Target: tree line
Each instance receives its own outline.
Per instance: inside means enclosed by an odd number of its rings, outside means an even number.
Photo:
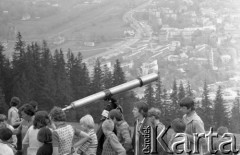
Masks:
[[[225,126],[229,128],[231,132],[236,133],[240,133],[240,124],[238,120],[240,119],[240,94],[238,91],[238,96],[233,103],[232,108],[228,109],[227,107],[231,106],[229,102],[224,100],[223,95],[222,87],[220,85],[216,92],[216,98],[212,101],[209,96],[209,90],[206,79],[204,82],[202,95],[200,100],[195,102],[195,109],[204,122],[206,132],[207,130],[208,132],[211,126],[215,130],[221,126]],[[189,81],[187,83],[185,87],[182,81],[177,85],[176,79],[173,82],[172,89],[170,92],[165,89],[162,83],[160,76],[158,82],[154,84],[155,83],[148,84],[146,89],[144,98],[151,107],[156,107],[162,110],[162,122],[167,125],[170,125],[171,120],[182,117],[179,104],[180,100],[187,96],[195,97]]]
[[[55,106],[64,107],[74,101],[115,86],[126,82],[124,73],[121,68],[119,60],[115,61],[113,72],[106,65],[102,65],[99,59],[97,59],[92,76],[89,75],[89,71],[86,65],[82,60],[82,55],[79,51],[75,56],[70,49],[66,53],[61,49],[56,49],[53,53],[49,48],[46,41],[43,41],[41,45],[37,42],[33,42],[30,44],[26,44],[23,39],[20,31],[17,35],[13,54],[12,55],[12,61],[4,56],[4,49],[2,45],[0,45],[0,92],[1,99],[0,99],[2,111],[6,111],[9,107],[8,104],[12,96],[18,96],[21,100],[23,104],[33,100],[38,101],[40,109],[48,110]],[[75,111],[69,113],[71,120],[78,120],[85,113],[93,113],[93,116],[97,119],[101,114],[102,107],[107,103],[105,102],[101,102],[97,103],[94,103],[90,105],[79,108]],[[121,102],[133,102],[135,96],[131,93],[124,93],[116,96],[116,98],[121,100]],[[124,96],[132,96],[130,100],[126,101]],[[130,112],[126,110],[126,114]],[[126,107],[124,109],[130,109]]]
[[[101,64],[101,60],[97,59],[91,76],[86,64],[82,60],[83,58],[80,52],[76,55],[69,49],[64,56],[62,49],[56,49],[53,53],[49,48],[46,41],[43,41],[41,45],[35,41],[30,44],[26,44],[23,39],[21,33],[18,32],[13,55],[11,60],[4,56],[4,48],[0,43],[0,108],[1,112],[6,112],[9,107],[8,104],[12,96],[18,96],[21,100],[23,104],[33,100],[38,101],[40,109],[49,110],[54,106],[64,107],[74,101],[104,90],[121,84],[127,81],[121,66],[120,61],[116,60],[112,70],[105,65]],[[156,107],[162,110],[162,122],[167,125],[175,118],[183,116],[179,110],[179,101],[186,96],[194,96],[191,86],[189,81],[184,87],[183,81],[178,84],[174,79],[171,93],[167,90],[162,82],[160,74],[157,82],[149,84],[145,87],[144,97],[140,99],[136,97],[133,91],[125,92],[114,96],[123,109],[125,119],[132,125],[134,121],[132,114],[133,104],[141,100],[146,101],[150,107]],[[196,110],[205,123],[205,129],[207,130],[211,127],[227,126],[231,128],[233,132],[239,133],[240,127],[238,121],[240,117],[239,110],[239,101],[237,98],[231,111],[227,111],[223,97],[221,86],[216,93],[216,99],[212,102],[209,98],[209,91],[206,80],[203,87],[202,100],[196,103]],[[87,113],[92,114],[97,123],[103,109],[107,102],[105,101],[98,101],[77,109],[68,113],[69,120],[76,121],[81,117]]]

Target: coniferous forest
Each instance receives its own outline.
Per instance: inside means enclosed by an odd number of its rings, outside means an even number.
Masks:
[[[90,76],[88,68],[83,62],[83,58],[80,52],[75,56],[71,50],[65,51],[58,49],[51,52],[45,40],[40,44],[36,42],[27,45],[19,32],[17,36],[13,55],[11,60],[4,55],[4,48],[0,43],[0,113],[6,113],[9,107],[11,97],[16,96],[21,99],[22,105],[32,100],[37,101],[39,105],[39,109],[48,111],[54,106],[65,107],[74,101],[115,86],[127,82],[126,78],[120,64],[119,60],[115,60],[113,72],[105,65],[103,67],[99,59],[95,62],[93,73]],[[149,105],[149,107],[158,107],[162,112],[161,121],[167,126],[174,118],[183,117],[179,110],[178,102],[185,96],[193,96],[190,82],[185,88],[182,82],[177,85],[177,78],[173,82],[172,92],[165,89],[161,79],[161,73],[159,73],[159,81],[149,84],[145,88],[144,96],[142,99],[136,98],[133,91],[126,92],[113,96],[123,108],[124,117],[129,124],[133,125],[133,119],[132,110],[134,103],[144,99]],[[210,101],[208,94],[209,93],[206,80],[203,85],[203,92],[201,101],[196,102],[196,110],[204,122],[206,131],[211,127],[217,128],[220,126],[228,126],[234,133],[240,133],[240,124],[236,122],[240,119],[239,106],[239,100],[236,100],[232,109],[228,112],[225,106],[225,102],[222,96],[221,87],[219,87],[214,101]],[[97,102],[72,110],[68,114],[68,121],[77,121],[85,114],[90,113],[96,122],[100,120],[101,113],[107,101],[97,101]]]

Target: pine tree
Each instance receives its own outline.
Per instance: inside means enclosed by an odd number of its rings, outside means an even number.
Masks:
[[[112,87],[113,87],[117,86],[126,82],[125,75],[121,67],[121,64],[119,60],[117,59],[114,65],[114,68],[112,78]],[[126,98],[128,92],[123,92],[123,93],[115,95],[114,97],[118,100],[122,100]]]
[[[156,107],[155,103],[154,92],[153,88],[152,83],[151,83],[147,85],[145,90],[144,93],[144,98],[149,106],[150,107]]]
[[[74,100],[81,98],[79,96],[81,91],[80,88],[80,83],[79,79],[81,75],[81,62],[78,61],[77,58],[75,58],[73,54],[69,48],[67,55],[67,73],[71,83],[71,87],[73,92],[73,96]]]
[[[4,71],[5,57],[3,54],[4,50],[4,48],[1,43],[0,41],[0,88],[3,84],[4,78]]]
[[[81,80],[81,89],[84,90],[86,90],[82,93],[83,95],[83,97],[85,97],[89,95],[90,95],[90,81],[89,72],[87,67],[85,63],[83,63],[82,66],[82,71],[81,75],[82,74],[81,78],[80,82]]]
[[[16,54],[21,58],[24,56],[25,51],[25,47],[26,43],[22,40],[22,36],[20,32],[18,32],[17,35],[16,39],[17,39],[14,49],[16,52],[18,52],[20,53],[17,53],[19,54],[15,53],[16,56]]]
[[[129,122],[127,123],[133,124],[133,120],[132,117],[131,112],[133,108],[133,104],[132,103],[136,102],[138,100],[135,96],[134,92],[132,91],[127,91],[113,96],[122,107],[123,108],[123,112],[125,120]],[[121,67],[120,61],[118,60],[117,59],[114,65],[114,68],[112,76],[112,87],[122,84],[126,82],[125,75]]]
[[[4,53],[3,55],[4,49],[4,48],[1,43],[0,41],[0,107],[2,104],[2,111],[6,110],[5,99],[4,90],[2,89],[6,88],[6,86],[10,83],[11,83],[10,79],[12,79],[8,77],[9,73],[7,73],[7,71],[10,72],[10,70],[7,70],[11,67],[7,68],[6,63],[6,59]]]
[[[71,89],[73,94],[73,99],[76,100],[83,98],[87,96],[89,92],[89,80],[88,72],[84,63],[82,63],[82,54],[79,52],[76,57],[74,55],[70,49],[68,49],[67,58],[67,74],[70,80]],[[71,115],[70,119],[75,119],[79,120],[85,113],[86,115],[86,106],[83,107],[78,109],[69,115],[70,117]]]
[[[185,96],[185,92],[182,81],[180,83],[178,94],[178,101],[182,101],[180,100],[183,99]]]
[[[14,96],[18,96],[21,100],[24,103],[29,102],[32,98],[32,89],[26,77],[25,73],[23,73],[17,82],[14,86],[13,93]]]
[[[167,105],[168,99],[169,101],[168,94],[166,88],[163,89],[163,94],[162,99],[163,97],[163,103],[162,107],[164,110],[164,111],[169,109],[167,109]]]
[[[159,73],[158,80],[156,86],[156,95],[155,96],[156,100],[155,98],[156,102],[156,106],[160,109],[162,109],[162,101],[163,103],[162,99],[163,101],[162,97],[163,99],[162,95],[163,97],[162,87],[162,83],[161,78]]]
[[[8,61],[10,60],[5,58],[4,65],[3,76],[1,76],[3,79],[3,83],[2,87],[5,98],[6,103],[9,103],[13,95],[13,85],[14,81],[13,81],[14,79],[12,66],[10,61]]]
[[[56,88],[55,101],[58,105],[59,106],[64,107],[66,103],[70,103],[70,102],[72,99],[72,91],[70,85],[70,81],[67,75],[65,68],[66,66],[64,58],[63,52],[60,48],[60,51],[56,50],[54,56],[54,70],[55,72],[54,77],[56,84]]]
[[[103,72],[104,74],[103,79],[104,89],[108,89],[112,87],[113,86],[112,81],[113,77],[112,79],[112,74],[108,67],[106,66],[108,65],[104,65]]]
[[[178,90],[176,80],[173,81],[173,86],[171,96],[170,94],[171,104],[171,110],[169,111],[171,116],[171,118],[176,118],[180,116],[179,112],[179,108],[177,107],[179,107],[178,102]]]
[[[125,77],[125,75],[121,67],[120,61],[117,59],[115,64],[114,64],[113,79],[113,86],[116,86],[122,84],[126,82]]]
[[[42,68],[40,63],[41,55],[41,48],[36,42],[32,42],[31,45],[27,45],[27,49],[25,55],[26,65],[25,72],[26,78],[29,83],[30,86],[31,84],[31,100],[34,100],[39,102],[41,97],[39,94],[41,94],[42,88],[41,82],[44,75],[41,74],[43,68]]]
[[[91,93],[93,94],[103,90],[103,86],[102,82],[103,78],[103,73],[101,68],[101,64],[99,59],[97,59],[95,64],[94,69],[93,78],[91,82]]]
[[[235,100],[234,103],[231,113],[230,125],[231,131],[231,132],[239,134],[240,132],[240,121],[239,123],[240,117],[240,98],[239,94],[240,95],[238,91],[238,95]]]
[[[17,40],[15,44],[14,50],[15,50],[13,54],[13,62],[12,60],[13,67],[15,74],[18,74],[14,76],[17,78],[20,78],[21,74],[25,72],[24,69],[26,68],[25,51],[25,43],[22,39],[22,36],[20,32],[18,32],[17,36]]]
[[[188,80],[187,85],[186,96],[188,96],[193,97],[193,91],[192,91],[190,82]]]
[[[224,99],[223,101],[221,86],[219,86],[219,87],[216,94],[216,98],[214,102],[215,102],[214,109],[214,115],[213,117],[215,129],[216,129],[221,126],[225,126],[228,127],[228,118],[225,106],[224,105]]]
[[[213,124],[213,106],[209,98],[209,92],[206,80],[205,79],[204,84],[202,98],[201,105],[202,105],[199,110],[200,110],[199,114],[201,117],[204,123],[206,129],[208,130]]]
[[[67,55],[68,59],[67,68],[67,72],[71,82],[71,87],[73,91],[74,96],[73,94],[75,100],[80,99],[78,98],[82,98],[86,96],[88,96],[87,95],[89,91],[88,89],[89,85],[89,81],[88,72],[85,67],[83,63],[82,62],[82,54],[79,52],[77,56],[75,58],[74,56],[70,49],[69,50]]]
[[[55,80],[54,77],[54,70],[53,60],[50,49],[49,48],[46,41],[43,41],[42,46],[42,53],[40,61],[41,65],[41,72],[42,76],[40,84],[41,84],[43,89],[39,95],[41,99],[37,101],[39,102],[39,108],[44,109],[48,109],[53,106],[55,102],[56,86]]]
[[[103,86],[103,72],[101,67],[101,63],[99,59],[97,59],[94,67],[93,76],[91,81],[90,94],[99,93],[97,92],[103,91],[104,87]],[[100,114],[101,115],[103,103],[105,101],[97,101],[93,103],[94,105],[95,106],[91,106],[91,108],[89,112],[93,114],[93,118],[98,118]],[[89,108],[90,104],[89,106],[85,106],[88,108]]]
[[[161,115],[162,120],[161,121],[167,126],[169,126],[171,122],[171,118],[172,116],[171,117],[172,108],[170,102],[168,93],[165,87],[163,90],[163,101],[162,110],[161,108],[162,114],[161,112],[162,116]]]
[[[5,101],[5,97],[1,87],[0,88],[0,114],[6,114],[7,109],[8,109],[6,104]]]
[[[26,66],[25,57],[25,43],[22,39],[22,36],[20,32],[18,32],[17,36],[17,40],[15,44],[14,50],[15,50],[13,54],[13,62],[12,60],[13,67],[15,71],[18,75],[18,73],[23,73]],[[19,74],[18,76],[20,76]]]
[[[23,102],[25,102],[30,101],[28,100],[32,98],[31,92],[32,93],[29,82],[27,76],[27,62],[25,50],[25,43],[22,39],[22,38],[20,31],[17,35],[17,40],[15,44],[15,50],[13,54],[12,66],[13,68],[13,90],[12,95],[20,97]]]

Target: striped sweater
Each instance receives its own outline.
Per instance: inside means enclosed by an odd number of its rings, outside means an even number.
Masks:
[[[96,134],[94,130],[95,129],[91,129],[88,133],[90,137],[90,139],[81,146],[79,148],[83,153],[83,155],[96,155],[96,153],[98,142]]]

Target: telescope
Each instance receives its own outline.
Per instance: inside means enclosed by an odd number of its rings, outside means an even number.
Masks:
[[[141,77],[137,78],[136,79],[122,84],[105,90],[89,96],[73,102],[68,106],[62,109],[63,111],[82,106],[93,102],[99,100],[104,99],[110,96],[123,92],[133,89],[137,87],[142,87],[142,86],[155,81],[158,79],[158,74],[154,73]]]

